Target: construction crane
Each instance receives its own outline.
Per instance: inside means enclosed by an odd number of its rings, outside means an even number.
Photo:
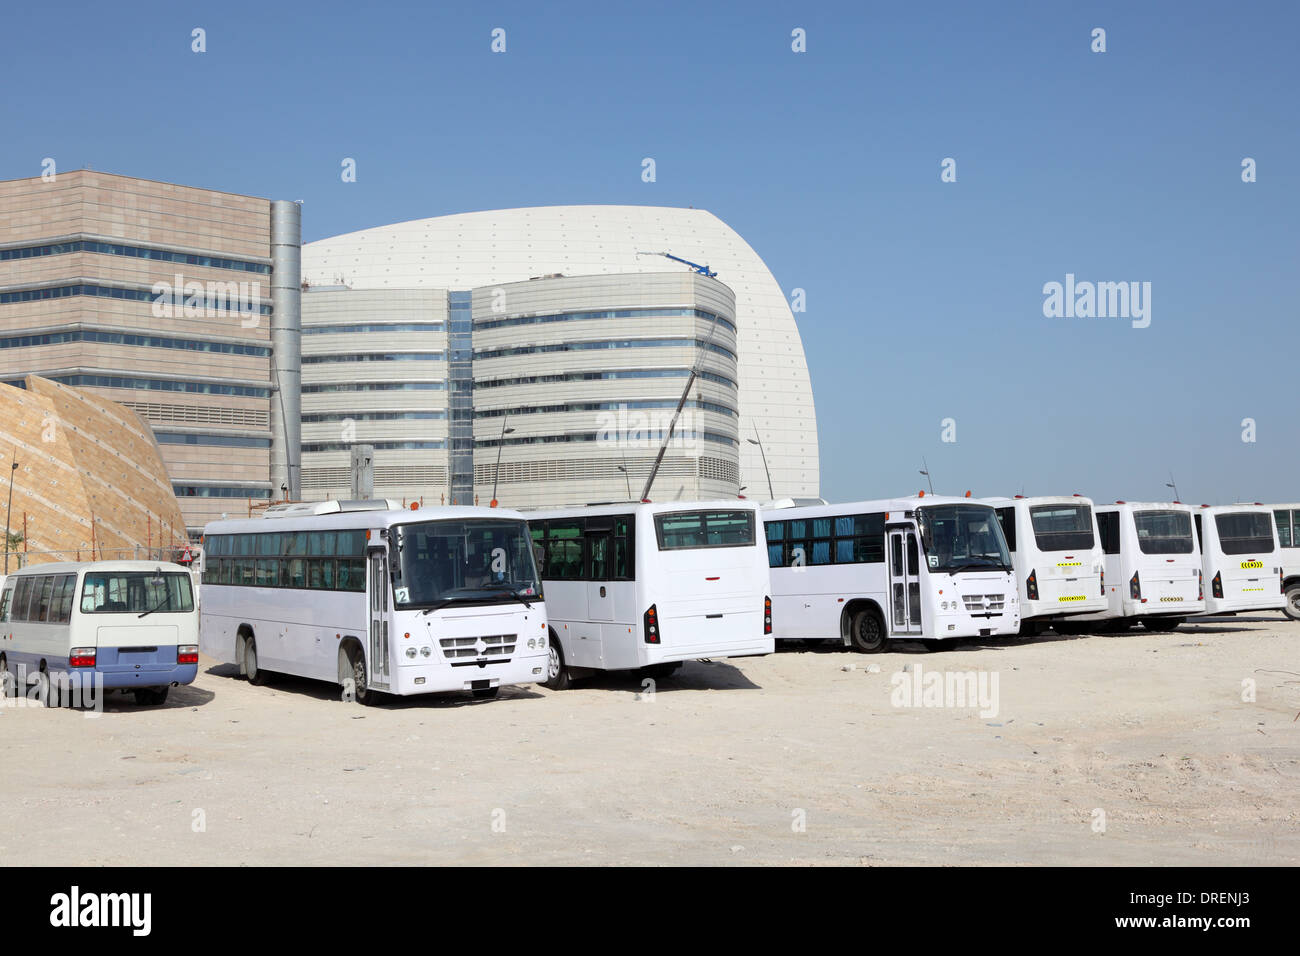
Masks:
[[[696,263],[666,252],[654,253],[656,252],[637,252],[636,255],[656,255],[685,264],[692,268],[695,272],[711,278],[716,277],[717,273],[709,268],[707,265],[700,265]]]

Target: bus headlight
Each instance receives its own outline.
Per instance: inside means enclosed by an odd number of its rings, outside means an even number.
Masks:
[[[406,656],[410,659],[414,659],[417,655],[417,650],[413,647],[407,647],[405,651]]]
[[[421,648],[420,652],[423,657],[430,657],[432,653],[432,648],[426,645]]]

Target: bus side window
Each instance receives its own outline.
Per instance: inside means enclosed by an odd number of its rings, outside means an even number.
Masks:
[[[996,508],[996,513],[1006,541],[1008,551],[1016,552],[1016,532],[1015,511],[1014,507]]]
[[[1095,514],[1104,554],[1116,554],[1120,552],[1119,533],[1119,512],[1105,512]]]

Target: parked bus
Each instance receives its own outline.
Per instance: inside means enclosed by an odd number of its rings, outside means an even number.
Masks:
[[[1300,620],[1300,503],[1272,505],[1279,542],[1285,597],[1284,612],[1294,620]]]
[[[1201,544],[1202,570],[1205,589],[1206,614],[1233,614],[1241,612],[1284,609],[1284,581],[1279,542],[1272,509],[1262,505],[1202,506],[1194,512],[1197,536]]]
[[[981,499],[995,508],[1014,565],[1020,608],[1020,634],[1037,635],[1045,628],[1080,614],[1104,610],[1107,606],[1104,584],[1104,556],[1097,531],[1091,499],[1076,494],[1068,497],[1041,496]]]
[[[921,496],[830,505],[769,508],[764,514],[773,592],[773,628],[776,639],[837,639],[861,652],[885,651],[892,639],[917,640],[933,650],[952,638],[1017,634],[1021,620],[1009,551],[992,506],[969,498]]]
[[[45,563],[10,572],[0,592],[0,681],[10,693],[26,694],[49,704],[53,687],[98,698],[99,689],[132,692],[138,704],[163,705],[171,687],[190,683],[196,678],[198,657],[198,624],[190,572],[176,564],[139,561],[104,561],[81,563]]]
[[[772,652],[769,576],[762,543],[761,518],[757,504],[741,500],[707,502],[636,503],[537,511],[528,515],[532,536],[539,551],[550,616],[550,644],[546,686],[563,690],[575,678],[599,671],[643,669],[653,677],[668,676],[689,660],[765,655]]]
[[[405,510],[383,502],[331,502],[270,508],[263,517],[212,522],[205,529],[200,644],[205,654],[237,666],[250,683],[261,684],[277,673],[339,683],[359,702],[373,705],[383,694],[406,695],[465,690],[480,698],[496,697],[500,687],[542,681],[547,655],[546,611],[523,515],[509,510],[469,507]]]
[[[1112,505],[1093,506],[1105,558],[1107,609],[1071,619],[1069,623],[1084,631],[1095,625],[1120,631],[1140,621],[1148,631],[1172,631],[1189,617],[1205,610],[1204,584],[1199,545],[1190,507],[1179,503],[1143,503],[1119,501]]]

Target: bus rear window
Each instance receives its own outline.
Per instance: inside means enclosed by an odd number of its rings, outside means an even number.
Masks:
[[[89,571],[85,574],[79,608],[82,614],[132,613],[139,614],[152,611],[161,613],[176,612],[190,612],[194,611],[190,575],[185,573],[119,572],[99,573]]]
[[[1191,517],[1186,511],[1155,511],[1135,511],[1133,516],[1140,549],[1144,554],[1191,554],[1194,548]]]
[[[659,550],[677,550],[753,546],[755,542],[755,512],[747,510],[662,513],[654,517]]]
[[[1078,551],[1092,549],[1094,542],[1091,509],[1088,505],[1036,505],[1029,509],[1037,547],[1044,552]]]
[[[1272,516],[1266,513],[1245,512],[1215,515],[1215,523],[1221,550],[1228,555],[1239,555],[1251,553],[1271,553],[1274,549]]]

